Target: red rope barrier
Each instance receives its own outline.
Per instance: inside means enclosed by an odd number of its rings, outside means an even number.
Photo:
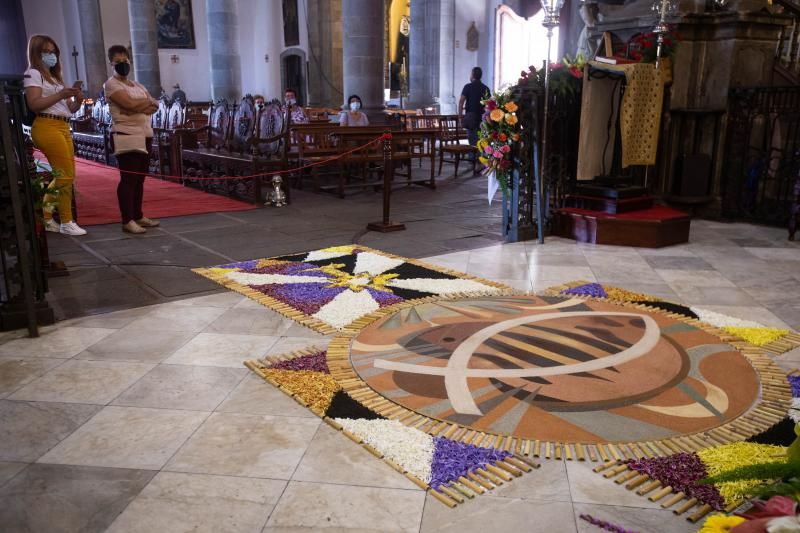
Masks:
[[[158,177],[163,179],[204,181],[207,180],[241,180],[267,176],[278,175],[293,172],[326,164],[330,162],[338,160],[346,156],[365,149],[378,142],[392,139],[391,133],[385,133],[380,136],[365,144],[327,159],[301,166],[288,168],[284,170],[275,171],[243,176],[226,176],[212,177],[190,176],[180,176],[160,174],[156,174],[148,172],[142,172],[126,171],[126,173],[142,175],[152,177]],[[75,159],[76,163],[96,168],[113,169],[118,168],[103,164]]]

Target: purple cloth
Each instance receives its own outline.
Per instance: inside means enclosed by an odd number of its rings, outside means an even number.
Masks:
[[[602,285],[595,283],[589,283],[566,289],[560,292],[561,294],[582,296],[599,297],[604,298],[608,296]]]

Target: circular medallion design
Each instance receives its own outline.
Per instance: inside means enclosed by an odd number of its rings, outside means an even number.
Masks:
[[[528,296],[495,296],[423,303],[393,312],[369,324],[355,335],[350,345],[350,365],[359,378],[380,395],[418,414],[485,432],[546,441],[597,442],[650,441],[703,431],[728,423],[757,403],[760,387],[758,375],[746,357],[711,333],[661,312],[605,302],[579,299],[569,300]]]

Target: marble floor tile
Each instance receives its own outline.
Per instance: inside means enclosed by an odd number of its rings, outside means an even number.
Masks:
[[[286,528],[304,528],[309,531],[318,531],[336,528],[361,531],[402,532],[415,532],[419,530],[425,498],[425,492],[421,491],[313,483],[291,481],[271,516],[264,531],[268,533],[274,528],[280,531]]]
[[[527,261],[516,263],[492,262],[482,262],[471,259],[467,269],[467,273],[473,276],[490,279],[523,279],[527,276],[529,267]]]
[[[235,334],[281,336],[292,326],[294,322],[263,306],[253,309],[232,308],[228,310],[202,331],[208,333]]]
[[[645,284],[658,284],[664,282],[657,272],[648,265],[629,265],[623,262],[621,262],[614,266],[592,266],[592,271],[596,279],[600,283],[607,283],[622,286],[632,283]]]
[[[110,406],[105,408],[39,460],[40,463],[66,464],[123,468],[160,469],[198,427],[209,414],[201,412]]]
[[[20,389],[9,398],[15,400],[95,404],[104,405],[110,402],[153,368],[154,364],[98,361],[70,360]]]
[[[282,493],[287,482],[274,480],[159,472],[108,529],[108,533],[201,532],[215,533],[225,531],[234,531],[238,533],[259,533]]]
[[[539,468],[493,490],[491,496],[505,498],[542,501],[552,501],[571,502],[570,490],[565,461],[551,460],[541,460]]]
[[[669,284],[685,305],[698,305],[702,306],[709,305],[752,306],[759,304],[748,293],[737,288],[729,287],[701,287],[679,284]]]
[[[568,502],[524,500],[508,498],[502,498],[486,495],[467,501],[456,509],[450,509],[436,501],[432,496],[428,495],[422,522],[421,533],[438,532],[467,533],[504,532],[549,533],[574,533],[576,529],[572,503]]]
[[[244,361],[261,357],[267,354],[279,338],[271,336],[207,333],[200,333],[164,361],[165,364],[196,365],[242,368]]]
[[[0,461],[0,487],[9,481],[21,471],[28,465],[27,463],[17,462],[12,462]]]
[[[303,417],[317,419],[315,414],[275,387],[254,374],[250,372],[215,410],[219,412],[258,415],[266,415],[296,417]]]
[[[532,285],[531,280],[527,279],[521,279],[517,280],[513,279],[493,278],[492,281],[498,282],[518,291],[528,292],[532,291]]]
[[[622,527],[628,530],[633,531],[667,533],[693,533],[697,531],[700,524],[692,524],[682,516],[676,516],[671,510],[647,509],[639,509],[628,507],[574,503],[574,510],[578,533],[598,533],[599,528],[580,518],[581,515],[587,515]]]
[[[566,461],[566,465],[572,500],[575,503],[607,504],[611,502],[615,505],[649,509],[660,509],[660,505],[638,495],[592,471],[594,464],[589,462]]]
[[[77,355],[76,359],[115,361],[124,361],[148,363],[159,363],[171,355],[195,336],[196,332],[176,331],[149,331],[144,335],[140,329],[124,327],[93,345]]]
[[[23,338],[11,340],[0,346],[0,355],[24,357],[70,358],[102,339],[114,333],[116,329],[104,328],[65,327],[61,328],[47,329],[40,332],[41,336],[37,338]]]
[[[589,263],[585,257],[581,255],[571,254],[530,254],[529,266],[533,268],[533,265],[548,266],[581,267],[590,267]]]
[[[177,300],[168,304],[169,306],[212,307],[219,307],[228,309],[233,307],[247,297],[231,291],[224,290],[224,292],[209,295],[186,299]]]
[[[213,413],[171,460],[164,469],[168,471],[281,479],[290,479],[320,423],[320,419],[264,416],[222,413]]]
[[[762,259],[771,260],[800,261],[800,249],[794,248],[782,248],[768,247],[764,248],[754,247],[745,247],[743,248],[753,255]]]
[[[40,464],[33,464],[0,489],[0,522],[4,531],[13,532],[69,533],[73,532],[98,533],[103,532],[155,475],[155,471]]]
[[[158,306],[152,312],[130,323],[127,327],[141,331],[175,331],[198,332],[202,330],[226,312],[226,307],[204,306]]]
[[[330,336],[324,335],[308,327],[288,319],[287,319],[290,323],[289,328],[282,333],[282,337],[290,338],[305,339],[309,342],[318,341],[322,343],[326,343],[330,340]]]
[[[782,275],[778,278],[770,279],[766,277],[744,284],[739,284],[742,289],[756,300],[768,306],[779,304],[791,304],[800,301],[800,285],[795,278]]]
[[[325,483],[420,490],[418,486],[384,462],[374,458],[370,453],[338,431],[325,424],[321,424],[304,455],[291,480]]]
[[[243,379],[248,372],[244,367],[240,369],[178,365],[160,365],[154,368],[112,402],[113,405],[185,410],[213,411]]]
[[[63,363],[64,359],[30,358],[25,358],[6,356],[0,356],[0,398],[4,398],[35,379],[57,366]]]
[[[92,315],[68,320],[59,324],[62,326],[71,326],[93,328],[99,328],[118,329],[122,328],[152,311],[152,306],[141,307],[108,313]]]
[[[0,401],[0,460],[8,461],[33,462],[72,433],[100,410],[100,406],[80,404],[67,404],[35,402]]]
[[[595,276],[591,268],[587,267],[574,267],[572,266],[566,267],[550,265],[541,265],[533,264],[529,266],[528,278],[534,283],[541,281],[552,281],[556,284],[571,281],[595,281]]]
[[[714,270],[714,267],[703,259],[697,257],[675,256],[645,256],[644,258],[651,267],[663,270],[685,270],[689,271],[706,270]]]

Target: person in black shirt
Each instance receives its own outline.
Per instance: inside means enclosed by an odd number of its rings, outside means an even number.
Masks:
[[[480,101],[490,97],[491,92],[488,87],[481,82],[482,70],[480,67],[474,67],[471,72],[470,83],[466,84],[462,91],[458,106],[458,113],[462,120],[462,124],[467,131],[469,144],[472,146],[476,146],[478,139],[478,132],[484,111],[484,106]],[[470,153],[470,160],[474,160],[475,156],[475,152]]]

